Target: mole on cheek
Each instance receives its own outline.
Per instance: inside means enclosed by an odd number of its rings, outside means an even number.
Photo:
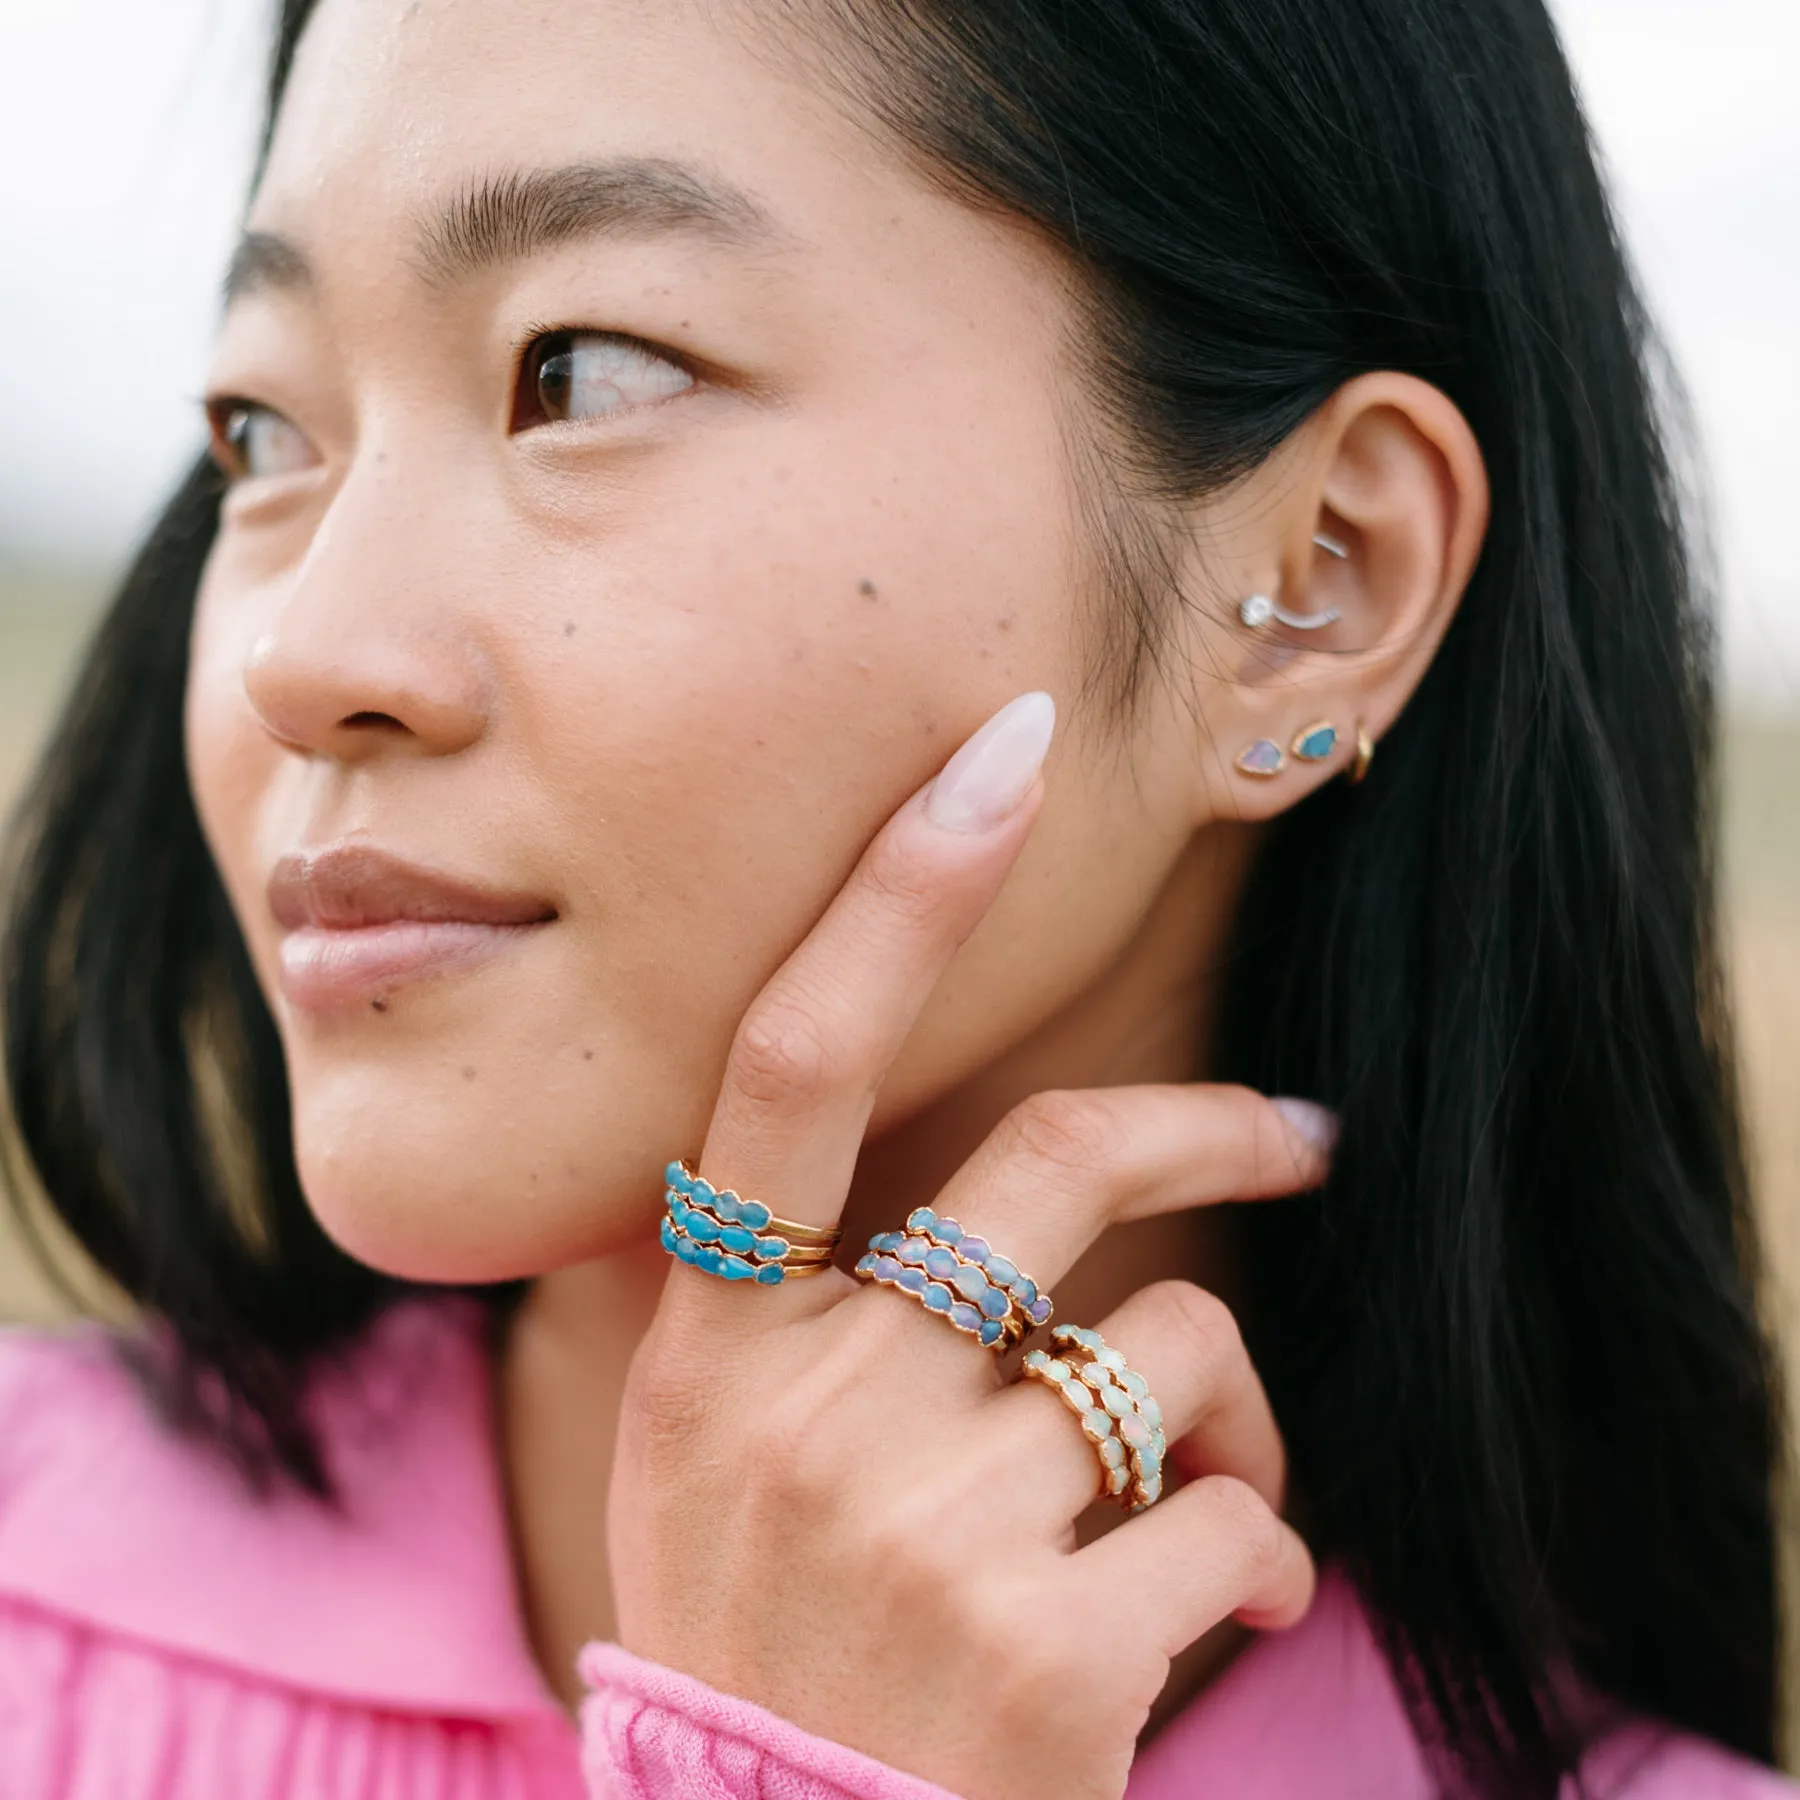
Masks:
[[[477,1075],[477,1070],[472,1066],[466,1066],[461,1069],[462,1078],[467,1082],[471,1082],[475,1080]]]
[[[566,637],[571,637],[576,634],[577,627],[573,620],[565,623],[562,634]]]
[[[878,599],[878,591],[875,584],[870,580],[865,578],[858,583],[857,591],[864,599],[872,601]]]

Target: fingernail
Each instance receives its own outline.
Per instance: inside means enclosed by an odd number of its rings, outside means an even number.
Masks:
[[[1018,697],[994,715],[959,748],[933,782],[926,796],[926,816],[941,829],[977,834],[995,827],[1016,809],[1038,773],[1052,737],[1055,721],[1055,703],[1048,692],[1034,691]]]
[[[1339,1132],[1339,1120],[1333,1111],[1321,1104],[1304,1099],[1284,1096],[1274,1098],[1271,1103],[1294,1131],[1320,1152],[1328,1154],[1335,1146]]]

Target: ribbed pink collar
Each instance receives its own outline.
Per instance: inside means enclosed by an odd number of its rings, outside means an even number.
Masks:
[[[491,1379],[473,1302],[427,1299],[395,1306],[376,1326],[351,1363],[319,1383],[316,1415],[349,1505],[341,1518],[298,1496],[253,1501],[227,1466],[176,1441],[150,1416],[98,1327],[0,1333],[0,1589],[101,1628],[307,1691],[374,1706],[466,1718],[555,1720],[575,1732],[537,1671],[519,1617],[491,1419]],[[1147,1748],[1132,1775],[1131,1800],[1187,1800],[1217,1773],[1237,1800],[1312,1794],[1327,1770],[1333,1791],[1402,1800],[1430,1791],[1386,1668],[1347,1585],[1328,1578],[1310,1617],[1292,1632],[1258,1641]]]

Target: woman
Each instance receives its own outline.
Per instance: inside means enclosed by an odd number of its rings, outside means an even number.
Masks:
[[[214,451],[170,504],[101,634],[26,820],[6,958],[7,1063],[21,1169],[150,1323],[11,1339],[0,1543],[8,1793],[1069,1795],[1774,1794],[1776,1421],[1711,942],[1707,639],[1645,373],[1646,335],[1555,39],[1537,0],[1271,0],[562,6],[288,0],[279,26],[270,130],[207,390]]]

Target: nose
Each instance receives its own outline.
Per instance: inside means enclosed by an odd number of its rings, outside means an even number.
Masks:
[[[455,579],[430,559],[415,559],[395,538],[392,512],[386,530],[359,530],[334,507],[278,608],[250,648],[242,675],[247,698],[269,734],[292,749],[352,764],[390,753],[449,756],[473,746],[487,730],[492,708],[492,670],[454,600]]]

